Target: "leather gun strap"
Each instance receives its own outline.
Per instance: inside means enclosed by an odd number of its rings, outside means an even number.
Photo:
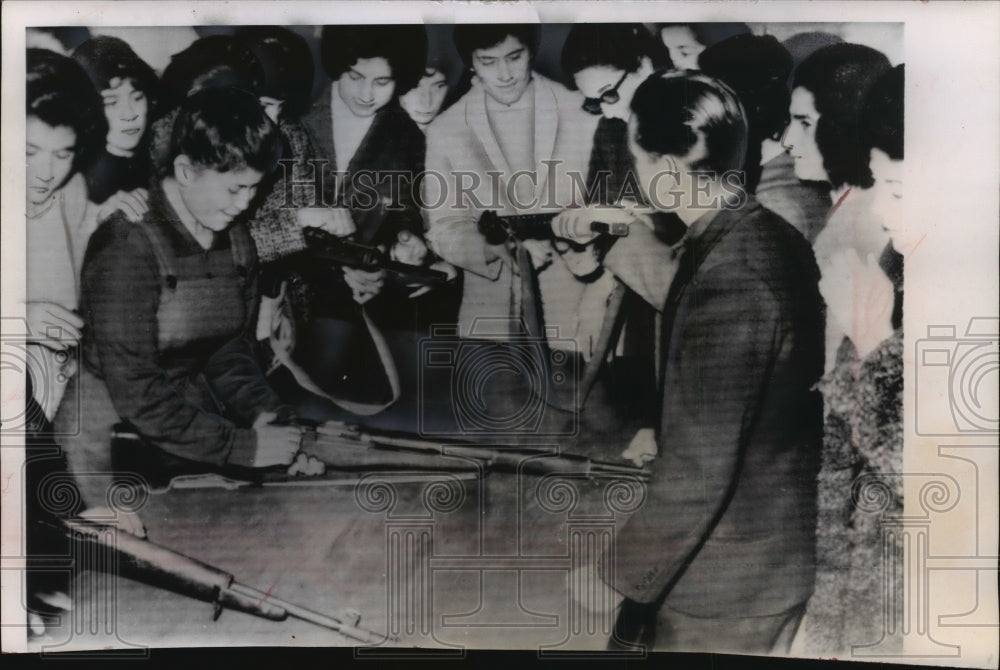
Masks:
[[[585,368],[579,388],[577,399],[577,409],[582,409],[597,379],[599,373],[605,363],[609,351],[617,341],[624,321],[622,307],[627,290],[625,284],[616,279],[614,287],[609,297],[602,326],[595,349]]]
[[[380,330],[368,314],[363,306],[361,311],[366,327],[378,353],[380,363],[391,388],[391,399],[384,403],[364,403],[329,394],[321,389],[298,364],[294,362],[288,352],[275,348],[274,352],[276,357],[292,374],[300,386],[310,392],[327,399],[340,408],[359,416],[369,416],[379,413],[394,404],[400,398],[401,390],[398,371],[388,344]]]
[[[530,338],[537,342],[542,354],[541,359],[544,389],[544,401],[550,406],[572,412],[573,407],[560,402],[551,385],[552,376],[551,367],[551,353],[544,325],[544,316],[537,274],[529,252],[518,239],[516,246],[517,262],[520,270],[521,288],[521,316]]]

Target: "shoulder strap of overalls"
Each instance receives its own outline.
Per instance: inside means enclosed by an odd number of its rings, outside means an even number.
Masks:
[[[172,289],[176,288],[177,280],[173,254],[169,250],[169,243],[157,226],[151,224],[144,219],[135,226],[142,232],[149,242],[157,262],[162,283],[165,288]]]
[[[254,259],[254,251],[253,242],[247,229],[244,225],[238,224],[230,226],[229,234],[234,265],[241,274],[245,274],[252,263]]]

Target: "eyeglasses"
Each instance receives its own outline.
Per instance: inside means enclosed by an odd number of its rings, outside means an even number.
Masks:
[[[586,98],[583,103],[582,107],[584,111],[594,115],[599,115],[602,113],[601,104],[616,104],[620,99],[618,92],[619,88],[629,74],[626,70],[616,84],[611,88],[605,91],[597,98]]]

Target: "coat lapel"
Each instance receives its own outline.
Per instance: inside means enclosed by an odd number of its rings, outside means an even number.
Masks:
[[[387,106],[377,112],[353,157],[349,161],[347,169],[348,173],[353,174],[362,169],[373,167],[378,149],[378,138],[387,132],[386,126],[389,118]],[[393,133],[389,132],[390,138]]]
[[[533,75],[535,87],[534,116],[534,155],[535,169],[539,171],[536,195],[540,199],[544,192],[546,180],[549,172],[543,161],[552,160],[558,124],[558,109],[555,94],[548,82],[541,76]]]

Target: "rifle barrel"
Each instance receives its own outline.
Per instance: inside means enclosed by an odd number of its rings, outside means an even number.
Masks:
[[[375,644],[385,641],[388,637],[367,629],[361,628],[356,625],[357,620],[352,624],[332,616],[321,613],[285,600],[238,582],[234,582],[229,588],[233,591],[244,596],[270,602],[273,605],[281,608],[290,616],[324,627],[356,640],[371,644]]]
[[[334,425],[316,427],[317,441],[378,450],[391,450],[421,454],[433,457],[463,456],[483,462],[487,467],[511,470],[521,469],[525,472],[537,474],[561,473],[594,476],[618,476],[636,478],[645,482],[650,476],[648,469],[632,465],[595,461],[582,455],[554,453],[544,449],[497,447],[483,445],[451,444],[422,439],[359,431],[346,426]]]

